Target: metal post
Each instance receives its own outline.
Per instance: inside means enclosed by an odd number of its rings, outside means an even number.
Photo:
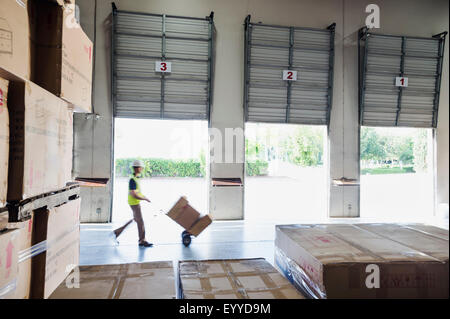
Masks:
[[[251,17],[252,16],[248,15],[245,20],[245,31],[244,35],[245,39],[244,48],[244,77],[244,121],[248,121],[248,93],[249,89],[250,69],[250,64],[251,42],[251,29],[252,27],[250,21]]]
[[[166,37],[165,32],[166,16],[167,15],[163,14],[162,19],[162,37],[161,50],[162,48],[161,56],[161,60],[164,61],[166,60]],[[165,74],[161,72],[161,99],[160,114],[160,118],[164,120],[164,116],[165,96]]]
[[[403,77],[404,75],[404,71],[405,51],[405,44],[406,40],[405,37],[402,37],[401,52],[401,56],[400,73],[400,77]],[[395,126],[398,126],[399,114],[400,116],[402,97],[403,87],[400,86],[399,88],[397,106],[397,111],[395,123]]]
[[[440,91],[442,74],[443,62],[445,43],[447,32],[443,32],[433,36],[433,38],[440,38],[439,43],[439,51],[438,49],[439,59],[437,65],[437,76],[435,84],[435,95],[433,103],[433,122],[432,124],[433,128],[437,128],[438,120],[438,115],[440,95]]]
[[[116,86],[115,79],[116,75],[115,68],[115,44],[116,24],[117,8],[114,2],[112,4],[112,17],[111,26],[112,24],[111,33],[111,68],[111,101],[113,113],[112,123],[111,130],[111,155],[110,164],[111,168],[110,199],[111,210],[109,216],[109,222],[113,221],[112,220],[113,209],[114,199],[114,180],[115,176],[114,173],[115,169],[114,164],[114,149],[115,127],[116,107],[116,98],[115,100],[116,92]],[[97,15],[97,12],[94,13]]]
[[[326,119],[327,128],[329,129],[330,121],[330,117],[332,105],[333,96],[334,76],[334,60],[335,52],[334,47],[335,31],[336,23],[332,23],[327,29],[330,30],[330,43],[329,62],[329,66],[328,89],[328,103]]]
[[[361,28],[361,38],[362,40],[365,36],[365,41],[363,57],[363,61],[361,77],[360,89],[361,91],[360,112],[360,125],[364,125],[364,109],[365,89],[365,85],[367,66],[367,55],[369,44],[369,39],[370,35],[367,31],[367,28],[363,28],[362,30]]]
[[[288,62],[289,66],[289,70],[292,70],[293,62],[293,56],[294,36],[294,28],[290,26],[289,31],[289,58]],[[290,111],[291,101],[292,85],[292,81],[288,81],[287,84],[287,101],[285,118],[285,122],[289,124]]]
[[[116,117],[116,105],[115,100],[116,86],[115,79],[116,75],[115,68],[115,44],[116,24],[117,8],[114,2],[112,4],[111,29],[111,59],[110,63],[111,73],[111,100],[113,112],[113,117]]]
[[[211,127],[211,112],[212,102],[213,78],[212,80],[213,75],[214,51],[213,53],[214,41],[214,12],[211,12],[209,18],[209,24],[208,26],[209,30],[208,57],[208,98],[207,113],[208,127]]]

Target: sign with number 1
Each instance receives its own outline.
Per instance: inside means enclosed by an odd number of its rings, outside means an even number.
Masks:
[[[406,77],[396,77],[396,82],[395,82],[397,87],[408,87],[408,78]]]
[[[156,61],[155,64],[155,70],[156,72],[169,73],[171,72],[171,62],[161,61]]]
[[[287,70],[283,70],[283,80],[288,81],[297,81],[297,71]]]

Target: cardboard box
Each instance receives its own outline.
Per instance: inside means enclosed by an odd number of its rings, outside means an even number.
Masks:
[[[30,72],[31,68],[30,61],[30,42],[27,0],[1,0],[0,5],[1,8],[0,13],[0,67],[25,79],[30,79]]]
[[[1,231],[7,228],[9,217],[9,213],[7,207],[1,207],[0,210],[0,231]]]
[[[68,104],[47,91],[29,81],[23,82],[12,81],[9,86],[8,103],[10,118],[10,148],[7,201],[17,201],[28,198],[65,187],[67,182],[71,180],[73,141],[73,112],[68,108]]]
[[[33,220],[33,216],[24,221],[13,223],[8,223],[8,228],[13,229],[17,229],[19,232],[17,241],[18,243],[18,271],[17,275],[16,288],[14,296],[15,299],[27,299],[29,298],[31,282],[31,254],[32,240]]]
[[[8,81],[0,77],[0,207],[4,207],[6,205],[7,193],[8,173],[9,151],[9,118],[7,102],[8,92]],[[2,229],[0,225],[0,230]]]
[[[278,265],[284,272],[293,274],[291,277],[303,291],[309,291],[313,298],[448,298],[449,284],[448,241],[401,225],[389,224],[325,224],[321,225],[296,225],[276,226],[276,260]]]
[[[171,218],[184,228],[184,229],[189,230],[199,218],[200,214],[193,208],[189,204],[185,197],[181,197],[167,214]]]
[[[176,299],[174,271],[172,261],[162,261],[160,262],[136,263],[112,265],[81,266],[75,269],[67,278],[67,283],[63,282],[54,292],[49,299]]]
[[[80,236],[79,224],[80,198],[69,202],[61,206],[48,210],[38,210],[34,212],[33,238],[33,245],[46,241],[47,250],[44,252],[32,258],[32,264],[31,287],[30,298],[37,299],[48,298],[70,273],[74,269],[79,265],[79,234]]]
[[[305,299],[281,274],[264,259],[224,260],[190,261],[179,261],[180,286],[181,294],[184,299]]]
[[[75,4],[75,0],[53,0],[53,2],[55,2],[59,4],[60,6],[64,6],[70,4]]]
[[[31,80],[61,98],[74,105],[74,111],[79,112],[92,112],[91,94],[92,90],[93,44],[84,32],[76,20],[73,6],[61,6],[56,3],[45,1],[33,0],[30,11],[30,19],[32,27],[32,36],[34,45]]]
[[[16,286],[16,280],[18,268],[18,240],[19,230],[7,230],[0,232],[0,299],[13,299],[14,297]]]
[[[198,235],[212,223],[212,220],[210,215],[205,215],[197,220],[194,224],[188,231],[190,234],[197,237]]]

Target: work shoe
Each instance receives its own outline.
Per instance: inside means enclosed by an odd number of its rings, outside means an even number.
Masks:
[[[115,245],[119,245],[119,241],[118,240],[115,232],[113,231],[109,233],[108,237],[113,241]]]
[[[153,244],[146,241],[142,242],[140,242],[139,245],[141,247],[152,247],[153,245]]]

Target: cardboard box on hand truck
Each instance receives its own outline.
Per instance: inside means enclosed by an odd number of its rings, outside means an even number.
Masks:
[[[167,214],[167,215],[181,226],[192,235],[197,236],[207,227],[212,223],[211,216],[207,215],[200,217],[200,213],[191,206],[189,204],[185,197],[181,197]]]

